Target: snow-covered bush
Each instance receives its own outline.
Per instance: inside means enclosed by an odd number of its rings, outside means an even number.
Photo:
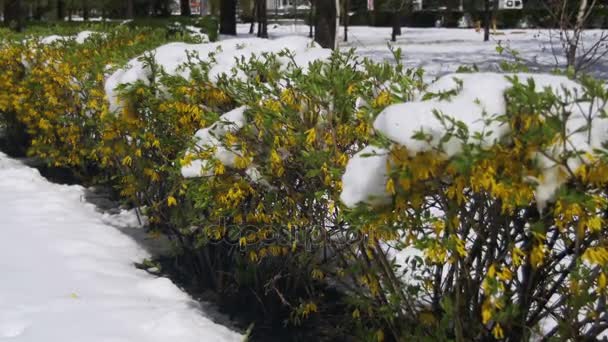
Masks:
[[[109,107],[105,98],[104,83],[109,71],[133,57],[166,41],[162,31],[146,30],[129,30],[123,29],[114,29],[99,35],[93,34],[87,39],[55,39],[52,43],[33,37],[27,40],[8,43],[0,47],[0,112],[6,124],[13,128],[13,132],[24,131],[22,135],[29,135],[29,139],[20,139],[21,149],[27,149],[29,154],[42,158],[53,165],[83,168],[104,158],[100,144],[102,136],[102,122],[109,112]]]
[[[411,258],[416,268],[414,278],[400,279],[374,271],[369,274],[383,293],[391,293],[391,310],[423,324],[412,330],[406,328],[400,332],[405,336],[411,331],[435,339],[477,340],[506,339],[512,341],[549,339],[566,340],[594,339],[606,332],[606,309],[608,254],[606,220],[608,206],[607,193],[608,92],[605,83],[586,78],[577,83],[564,77],[526,74],[462,74],[445,76],[429,87],[427,94],[412,102],[391,106],[376,118],[373,128],[388,139],[376,148],[384,160],[386,170],[367,168],[360,158],[352,159],[347,167],[343,195],[344,202],[355,208],[351,223],[374,236],[396,236],[401,247],[415,247],[424,255]],[[371,249],[381,251],[382,244],[380,239]],[[361,194],[361,183],[373,184]],[[376,205],[380,197],[384,206]]]
[[[372,121],[390,102],[410,100],[423,86],[420,73],[361,60],[351,55],[337,54],[328,59],[324,50],[306,58],[311,50],[296,49],[239,58],[226,75],[214,72],[224,60],[191,55],[181,72],[179,67],[170,76],[156,66],[158,56],[146,59],[148,78],[119,90],[123,116],[139,117],[136,128],[118,133],[123,145],[138,146],[139,152],[124,148],[127,165],[123,188],[134,185],[129,192],[149,208],[147,213],[157,229],[177,241],[183,253],[191,256],[191,267],[201,273],[192,276],[198,283],[213,288],[227,297],[242,296],[249,302],[249,310],[258,314],[266,313],[266,319],[291,319],[292,323],[302,323],[316,312],[328,312],[334,304],[323,301],[324,287],[332,283],[344,290],[358,284],[351,284],[351,267],[357,267],[354,257],[362,253],[359,233],[352,233],[343,216],[339,197],[344,166],[351,154],[369,142]],[[160,177],[156,184],[147,181],[146,169],[153,169]],[[350,311],[337,316],[339,323],[348,325],[352,315]],[[159,141],[154,152],[149,149],[152,140],[145,137],[152,133]],[[373,327],[373,335],[379,325],[374,323],[361,328]],[[341,330],[332,333],[336,335],[353,333]],[[191,128],[197,125],[203,128],[196,133]],[[181,146],[179,158],[173,152]]]
[[[145,210],[151,229],[174,240],[184,273],[194,285],[215,289],[224,301],[237,298],[246,311],[269,320],[324,326],[327,339],[351,336],[367,340],[514,340],[545,337],[576,340],[600,335],[606,328],[605,298],[608,261],[606,218],[607,147],[606,84],[590,79],[574,81],[553,75],[467,73],[447,76],[427,86],[422,80],[422,71],[405,70],[401,64],[376,64],[347,53],[333,55],[300,38],[289,37],[263,44],[258,40],[232,40],[211,44],[170,44],[155,48],[167,39],[162,32],[118,30],[83,42],[65,41],[45,45],[35,41],[3,44],[0,48],[0,121],[26,131],[29,153],[52,164],[102,172],[125,200]]]

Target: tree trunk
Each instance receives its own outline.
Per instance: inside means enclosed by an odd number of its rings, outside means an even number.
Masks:
[[[127,0],[126,7],[127,5],[126,11],[126,15],[127,19],[133,19],[134,17],[134,0]]]
[[[316,0],[315,2],[316,12],[315,41],[324,48],[335,49],[336,25],[337,10],[333,1],[327,0]]]
[[[582,38],[583,32],[585,29],[585,22],[588,17],[588,0],[581,0],[579,6],[577,13],[575,26],[572,35],[571,39],[569,39],[567,48],[566,52],[567,56],[567,67],[572,68],[576,71],[577,67],[576,63],[577,61],[577,55],[580,42]]]
[[[57,19],[60,21],[64,21],[66,15],[66,11],[65,0],[57,0],[56,6],[57,14]]]
[[[344,22],[344,42],[348,42],[348,35],[349,21],[349,17],[350,1],[348,0],[344,0],[344,16],[343,14]]]
[[[259,0],[259,5],[258,9],[259,11],[258,18],[260,25],[258,32],[258,37],[263,38],[268,38],[268,23],[267,8],[267,4],[265,0]]]
[[[249,34],[254,34],[255,30],[255,25],[257,21],[257,16],[258,0],[253,0],[253,1],[249,3],[249,6],[248,11],[250,11],[250,15],[251,23],[250,27]]]
[[[491,15],[490,4],[491,0],[484,0],[484,41],[489,41],[490,35]]]
[[[180,12],[181,16],[191,16],[192,12],[191,11],[190,4],[190,0],[180,0]]]
[[[220,34],[231,35],[236,35],[236,0],[222,0],[220,3]]]
[[[22,0],[4,0],[4,22],[12,29],[18,32],[22,31],[24,27],[24,9]]]
[[[392,31],[391,40],[392,42],[396,42],[397,38],[397,36],[401,35],[401,18],[400,13],[397,9],[392,14]]]
[[[311,1],[311,7],[309,13],[309,38],[313,38],[314,36],[314,30],[315,22],[314,24],[315,18],[314,13],[315,10],[314,1]]]
[[[164,0],[163,3],[162,11],[161,15],[164,17],[170,17],[171,15],[171,0]]]
[[[90,10],[88,0],[82,0],[82,6],[83,16],[83,20],[88,21],[89,19],[90,14]]]
[[[42,17],[44,13],[44,8],[42,5],[40,0],[37,0],[35,3],[33,14],[33,19],[37,21],[43,20],[42,19]]]

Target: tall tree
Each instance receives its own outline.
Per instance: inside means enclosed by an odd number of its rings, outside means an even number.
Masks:
[[[348,42],[348,30],[349,24],[350,0],[344,0],[343,22],[344,26],[344,42]]]
[[[576,72],[584,71],[592,67],[603,60],[608,56],[608,29],[596,30],[591,34],[587,31],[591,25],[593,18],[593,14],[601,11],[605,6],[605,1],[599,0],[582,0],[575,2],[568,0],[544,0],[543,4],[549,13],[552,20],[552,26],[556,28],[549,31],[549,44],[554,54],[557,66],[559,66],[559,59],[557,55],[562,53],[566,61],[566,66]]]
[[[258,23],[258,31],[257,36],[261,38],[268,38],[268,23],[267,8],[267,4],[265,0],[256,0],[257,4],[256,6],[257,12],[256,16]]]
[[[33,15],[33,19],[38,21],[42,20],[43,15],[46,10],[47,10],[46,6],[43,6],[41,0],[37,0],[34,2]]]
[[[63,21],[66,15],[66,5],[65,0],[57,0],[56,4],[56,8],[57,18],[59,21]]]
[[[222,0],[220,3],[220,33],[228,35],[237,35],[236,26],[236,0]]]
[[[489,41],[490,37],[490,30],[491,26],[492,14],[493,7],[495,7],[494,0],[484,0],[484,41]]]
[[[182,16],[189,16],[192,14],[190,4],[190,0],[180,0],[180,12]]]
[[[324,48],[334,49],[335,45],[336,32],[337,28],[336,26],[337,10],[335,2],[330,0],[315,0],[314,3],[316,16],[315,31],[315,41]]]
[[[126,3],[126,17],[129,19],[133,19],[134,17],[134,0],[127,0]]]
[[[24,18],[25,14],[24,11],[23,0],[5,0],[3,12],[4,12],[4,21],[6,25],[15,30],[19,32],[23,31],[24,25]]]
[[[253,34],[255,31],[255,25],[258,20],[257,16],[258,10],[258,0],[246,0],[241,2],[241,5],[246,16],[249,16],[251,23],[250,27],[249,34]]]
[[[87,21],[88,20],[89,20],[90,13],[89,0],[82,0],[82,4],[83,20]]]

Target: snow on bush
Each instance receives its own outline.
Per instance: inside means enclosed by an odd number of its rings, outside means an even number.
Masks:
[[[509,78],[515,78],[523,82],[532,81],[538,89],[548,89],[563,99],[581,96],[583,92],[581,85],[563,76],[527,74],[472,73],[474,74],[455,74],[443,76],[429,87],[427,94],[414,101],[390,106],[377,117],[374,123],[375,130],[401,146],[405,146],[410,154],[414,155],[421,152],[439,151],[450,158],[462,152],[464,145],[474,143],[483,148],[489,148],[502,140],[511,130],[509,123],[502,119],[507,113],[507,104],[505,92],[514,85]],[[561,176],[560,168],[551,160],[557,158],[567,150],[576,150],[580,152],[590,152],[600,147],[607,137],[608,121],[600,116],[602,112],[598,105],[583,101],[575,101],[568,106],[573,115],[566,117],[565,128],[568,134],[569,144],[556,143],[545,151],[538,151],[537,158],[544,171],[541,178],[532,180],[538,183],[536,190],[536,199],[540,208],[544,207],[547,201],[551,200],[555,192],[567,179]],[[350,208],[386,192],[386,183],[368,181],[374,187],[361,187],[361,178],[378,179],[378,170],[361,161],[356,157],[349,162],[344,178],[343,202]],[[569,166],[575,171],[581,164],[581,156],[573,155],[568,160]],[[464,140],[452,132],[458,125],[467,130],[467,136]],[[595,121],[591,128],[584,129],[589,120]]]
[[[390,199],[390,195],[385,190],[386,183],[388,179],[387,171],[388,155],[389,151],[382,148],[371,146],[367,146],[353,156],[347,165],[343,180],[344,187],[340,197],[343,203],[349,207],[353,207],[362,202],[368,201],[372,204],[380,204],[385,203]]]
[[[94,36],[104,37],[107,35],[104,33],[85,30],[81,32],[74,36],[69,36],[51,35],[40,39],[41,44],[51,44],[57,42],[64,42],[68,41],[72,39],[78,44],[82,44],[90,38]]]
[[[305,69],[311,61],[329,58],[331,50],[319,48],[315,43],[304,37],[293,36],[274,40],[268,40],[255,38],[237,39],[231,39],[219,42],[199,44],[171,43],[160,47],[150,52],[158,66],[162,67],[167,74],[178,75],[188,78],[191,71],[187,68],[182,68],[192,54],[196,54],[202,62],[212,62],[209,72],[209,81],[215,81],[223,74],[229,75],[239,61],[255,56],[259,57],[269,53],[278,53],[287,49],[296,57],[292,60],[287,57],[281,57],[282,65],[288,65],[291,61]],[[147,82],[151,74],[151,70],[141,57],[130,60],[127,66],[114,72],[107,80],[105,84],[105,89],[111,104],[110,109],[114,111],[120,107],[116,88],[121,85],[130,84],[139,81]],[[242,78],[246,76],[242,72],[233,76]]]
[[[244,113],[248,107],[242,106],[222,115],[219,120],[209,127],[199,130],[194,137],[196,147],[201,150],[210,149],[214,149],[214,157],[223,164],[230,167],[234,167],[237,154],[233,151],[225,147],[218,139],[222,137],[227,133],[237,133],[245,124],[245,118]],[[182,175],[186,178],[192,178],[204,176],[207,177],[214,175],[214,169],[209,165],[208,160],[194,159],[187,165],[183,166],[181,170]],[[186,154],[192,157],[194,151],[189,151]]]

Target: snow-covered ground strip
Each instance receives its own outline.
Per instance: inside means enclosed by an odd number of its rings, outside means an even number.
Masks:
[[[354,26],[349,29],[349,43],[340,42],[341,49],[357,48],[357,54],[376,61],[395,60],[388,47],[389,43],[403,50],[403,63],[409,67],[423,67],[430,76],[439,76],[456,71],[462,65],[477,65],[481,71],[498,71],[500,62],[510,58],[506,51],[502,56],[495,50],[499,43],[504,47],[516,50],[533,70],[546,71],[553,69],[556,65],[556,54],[559,66],[565,65],[565,55],[561,50],[558,31],[533,29],[499,30],[491,38],[490,42],[483,42],[483,33],[473,29],[429,28],[403,28],[403,34],[399,36],[396,43],[390,43],[391,28],[360,26]],[[304,25],[279,25],[269,24],[269,34],[272,39],[294,35],[309,36],[309,27]],[[598,77],[608,78],[608,56],[600,61],[590,71]],[[597,39],[602,31],[589,29],[585,38],[585,46]],[[248,35],[250,25],[242,24],[238,26],[239,36]]]
[[[0,153],[0,269],[0,340],[41,342],[39,341],[94,342],[238,341],[243,337],[223,326],[214,323],[203,315],[199,305],[166,278],[159,278],[134,268],[133,263],[149,256],[137,243],[103,221],[113,221],[94,210],[92,204],[82,203],[83,187],[52,184],[45,179],[37,171],[7,157]]]

